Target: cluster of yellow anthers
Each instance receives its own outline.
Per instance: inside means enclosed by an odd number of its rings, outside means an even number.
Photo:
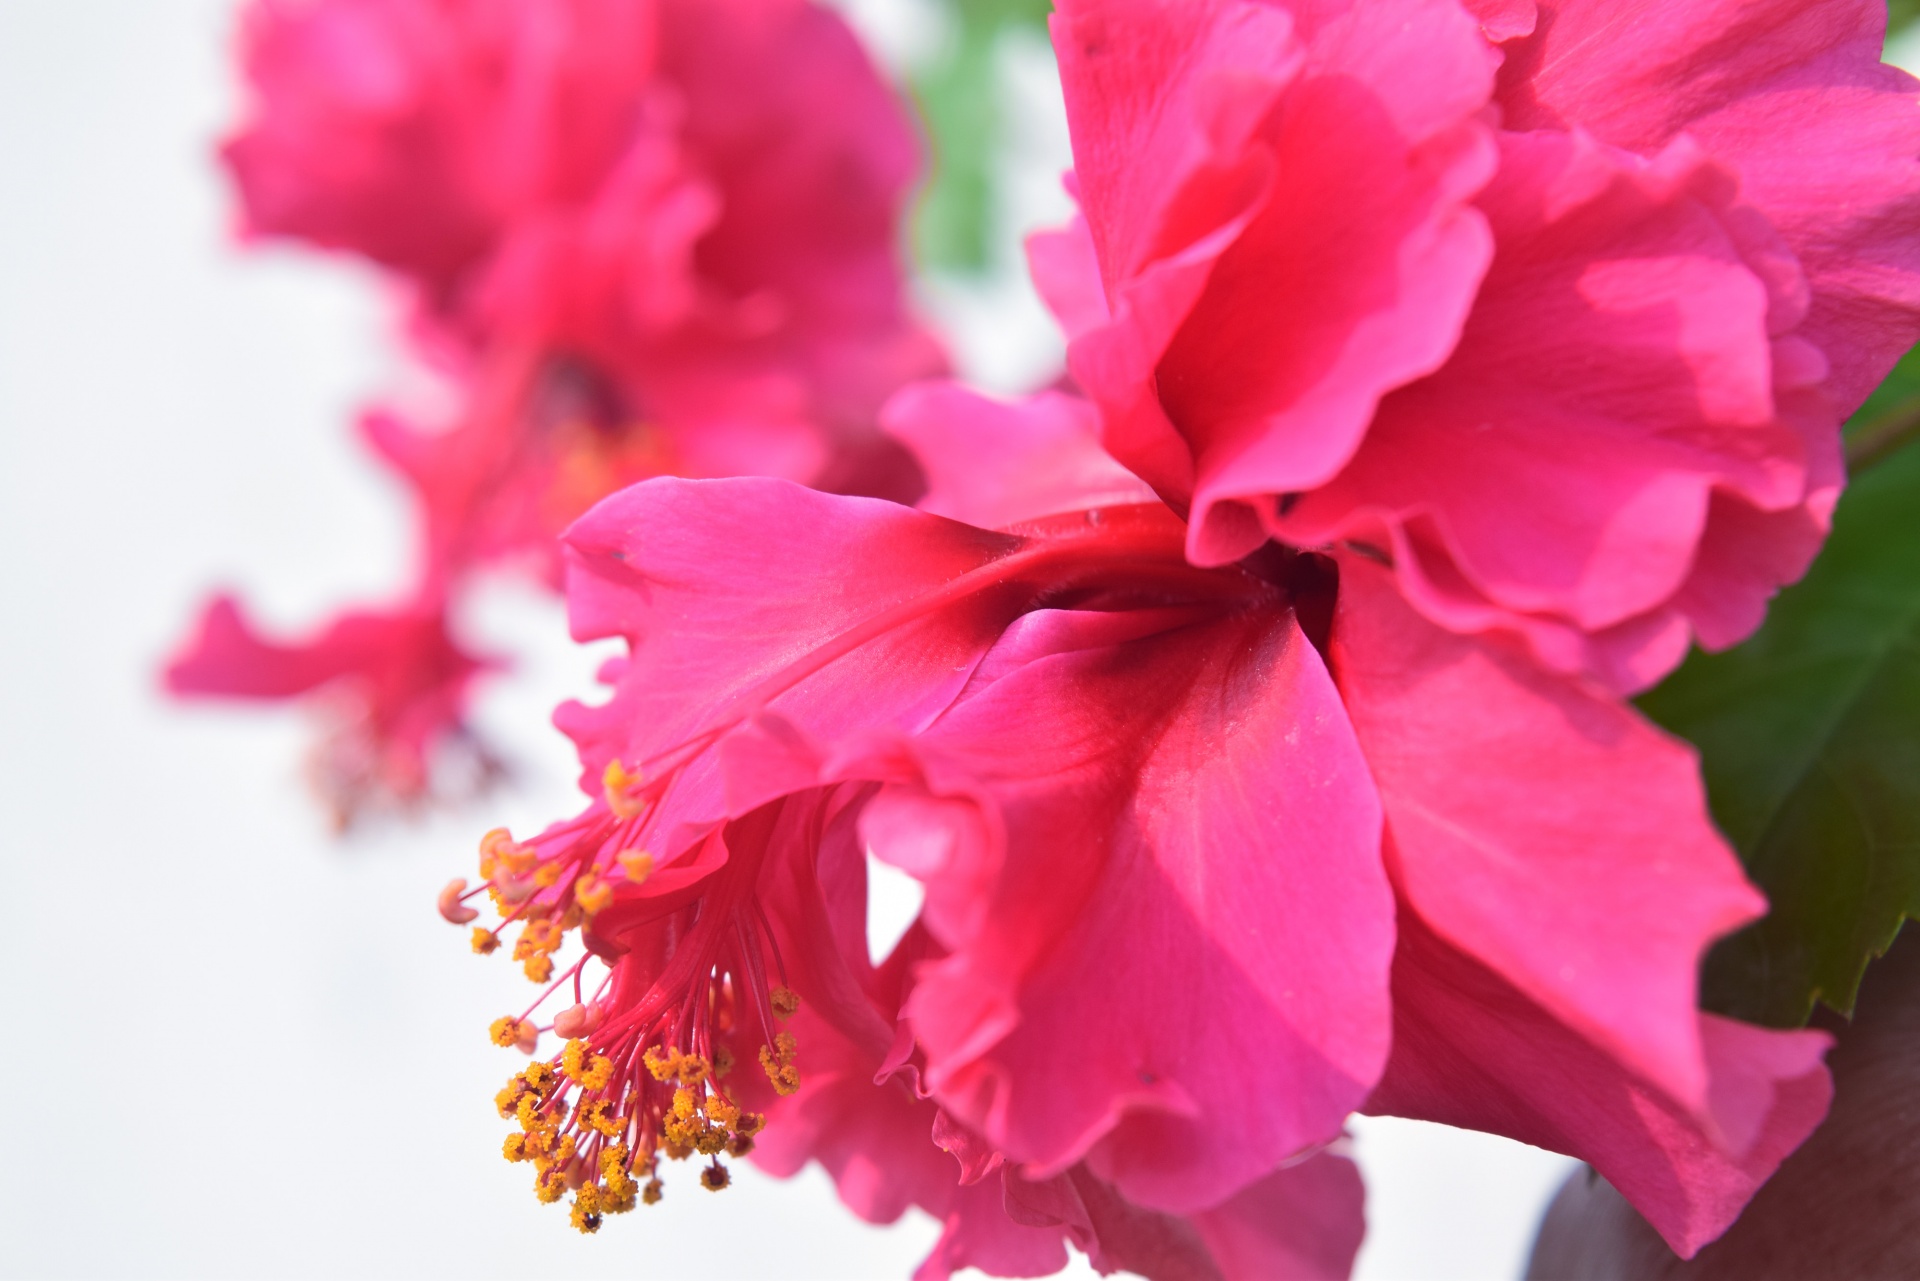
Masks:
[[[731,1176],[719,1157],[746,1155],[766,1121],[762,1114],[743,1112],[717,1085],[731,1065],[723,1049],[712,1064],[705,1056],[657,1046],[640,1056],[650,1082],[641,1078],[617,1087],[614,1062],[579,1039],[569,1041],[558,1063],[536,1062],[509,1079],[495,1101],[501,1115],[519,1122],[520,1129],[505,1140],[503,1152],[509,1162],[531,1162],[535,1168],[535,1196],[548,1204],[573,1191],[572,1224],[585,1234],[599,1230],[604,1217],[661,1200],[660,1157],[678,1161],[698,1154],[710,1158],[700,1175],[701,1185],[715,1192],[728,1186]]]
[[[515,842],[506,829],[493,829],[481,840],[479,872],[502,921],[494,930],[475,926],[471,942],[475,953],[490,954],[500,947],[502,930],[517,921],[522,926],[511,951],[530,981],[546,984],[553,976],[553,955],[562,947],[567,934],[611,904],[615,888],[589,858],[563,856],[543,860],[537,847]],[[621,850],[614,859],[628,884],[640,885],[653,873],[654,857],[642,849]],[[465,906],[466,882],[458,879],[443,889],[440,905],[442,915],[457,923],[470,923],[479,913]],[[557,895],[542,896],[542,892],[558,887]]]

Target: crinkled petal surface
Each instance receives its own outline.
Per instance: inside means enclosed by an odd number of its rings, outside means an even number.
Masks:
[[[1582,127],[1617,145],[1652,153],[1682,131],[1739,171],[1742,197],[1764,213],[1797,254],[1812,287],[1812,308],[1802,331],[1833,363],[1832,395],[1850,413],[1920,335],[1920,103],[1913,78],[1880,62],[1887,12],[1881,0],[1705,0],[1680,5],[1648,0],[1543,0],[1533,36],[1509,47],[1498,94],[1507,128]]]
[[[1804,423],[1780,412],[1770,314],[1793,310],[1803,281],[1750,211],[1732,206],[1733,177],[1684,141],[1650,162],[1579,133],[1503,134],[1501,175],[1480,197],[1500,245],[1457,349],[1442,371],[1386,398],[1352,464],[1271,525],[1295,544],[1315,545],[1388,527],[1405,590],[1428,615],[1459,631],[1501,627],[1534,638],[1536,652],[1555,666],[1597,671],[1621,688],[1641,688],[1671,664],[1661,638],[1689,633],[1688,603],[1703,616],[1698,626],[1717,636],[1719,615],[1680,595],[1703,543],[1752,540],[1752,523],[1711,521],[1716,493],[1755,511],[1798,511],[1821,480],[1838,480],[1836,419],[1829,408]],[[1825,523],[1808,520],[1779,528],[1783,576],[1758,585],[1757,600],[1802,570],[1818,547]],[[1761,273],[1785,275],[1772,291]],[[1789,393],[1788,415],[1803,408]]]
[[[1235,560],[1265,537],[1245,500],[1295,490],[1331,476],[1358,443],[1379,395],[1436,367],[1447,355],[1491,251],[1484,222],[1467,202],[1493,170],[1486,130],[1473,119],[1491,91],[1493,59],[1474,22],[1450,0],[1404,0],[1368,5],[1150,4],[1142,0],[1078,0],[1054,19],[1083,208],[1111,310],[1109,324],[1076,334],[1068,358],[1077,379],[1103,407],[1108,448],[1177,506],[1194,508],[1190,550],[1200,564]],[[1053,298],[1082,296],[1057,278],[1079,258],[1062,248],[1048,253]]]

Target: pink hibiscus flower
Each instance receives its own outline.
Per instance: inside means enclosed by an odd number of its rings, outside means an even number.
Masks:
[[[1886,8],[1873,0],[1402,0],[1062,1],[1055,23],[1084,220],[1031,246],[1035,274],[1071,334],[1070,368],[1107,414],[1107,446],[1190,518],[1188,552],[1198,564],[1229,564],[1271,536],[1303,549],[1345,542],[1376,548],[1417,610],[1451,631],[1515,633],[1555,669],[1590,672],[1618,691],[1645,688],[1679,661],[1691,639],[1720,648],[1752,631],[1772,590],[1802,574],[1821,542],[1842,477],[1837,426],[1920,335],[1920,114],[1912,78],[1879,64]]]
[[[1617,703],[1493,643],[1440,630],[1405,605],[1387,570],[1351,549],[1316,555],[1272,546],[1224,567],[1192,566],[1185,523],[1097,450],[1094,410],[1064,395],[1000,407],[949,387],[902,392],[888,425],[916,448],[932,482],[923,512],[764,480],[649,482],[604,501],[568,533],[575,637],[625,637],[632,653],[609,666],[610,701],[560,710],[597,799],[586,813],[481,868],[494,900],[543,947],[579,924],[587,956],[614,960],[583,1044],[643,1089],[648,1056],[710,1055],[723,1024],[789,1099],[768,1109],[774,1169],[819,1156],[861,1212],[883,1218],[909,1199],[949,1215],[934,1164],[893,1154],[938,1106],[933,1140],[957,1154],[965,1188],[997,1157],[1009,1214],[1036,1184],[1162,1217],[1160,1240],[1200,1238],[1224,1274],[1221,1239],[1296,1252],[1290,1272],[1340,1275],[1359,1235],[1339,1164],[1316,1157],[1363,1106],[1511,1134],[1591,1160],[1685,1254],[1713,1238],[1826,1111],[1823,1034],[1767,1032],[1698,1013],[1694,978],[1702,949],[1763,907],[1706,817],[1693,754]],[[926,885],[921,923],[877,972],[863,961],[864,849]],[[1235,1235],[1309,1213],[1234,1209],[1269,1196],[1319,1208],[1291,1246]],[[778,1028],[775,975],[836,1031]],[[653,1104],[619,1113],[629,1154],[676,1153],[640,1134]],[[533,1046],[537,1006],[499,1025],[497,1040]],[[470,892],[455,882],[441,910],[464,924]],[[927,1171],[876,1190],[871,1170]]]
[[[244,232],[349,251],[382,266],[408,287],[420,351],[451,376],[464,402],[451,421],[421,428],[386,410],[366,415],[363,434],[412,487],[420,514],[419,580],[401,607],[380,611],[395,647],[307,645],[308,670],[366,708],[402,703],[407,716],[371,711],[362,724],[425,726],[402,743],[374,735],[367,752],[408,766],[335,769],[334,803],[346,816],[371,799],[417,800],[431,776],[421,755],[460,738],[465,679],[389,689],[391,673],[433,668],[403,644],[413,618],[432,617],[443,641],[470,573],[489,562],[530,562],[558,585],[557,533],[604,495],[651,475],[775,474],[837,490],[912,499],[921,484],[910,457],[876,430],[877,407],[900,382],[938,369],[940,354],[904,311],[896,241],[901,205],[918,165],[908,118],[838,17],[807,0],[571,0],[535,6],[498,0],[259,0],[246,11],[241,52],[253,93],[248,120],[222,153],[242,194]],[[180,693],[281,698],[293,688],[271,674],[288,648],[256,636],[230,613],[202,624],[218,648],[189,647],[168,673]]]

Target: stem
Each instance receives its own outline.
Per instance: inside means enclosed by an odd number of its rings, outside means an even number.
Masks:
[[[1846,463],[1849,476],[1855,476],[1881,462],[1920,435],[1920,397],[1916,397],[1877,418],[1859,430],[1846,445]]]

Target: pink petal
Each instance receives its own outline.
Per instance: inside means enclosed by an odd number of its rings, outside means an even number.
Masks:
[[[1206,1243],[1223,1278],[1236,1281],[1346,1281],[1365,1234],[1364,1190],[1358,1169],[1347,1158],[1323,1152],[1268,1176],[1219,1206],[1193,1215],[1191,1220]]]
[[[1813,290],[1812,312],[1803,330],[1834,362],[1833,393],[1843,411],[1854,408],[1920,335],[1920,113],[1911,76],[1880,64],[1887,10],[1880,0],[1710,0],[1678,5],[1644,0],[1560,0],[1545,4],[1535,37],[1511,47],[1499,94],[1508,128],[1579,125],[1618,145],[1651,152],[1682,131],[1740,171],[1742,197],[1764,212],[1799,257]]]
[[[601,503],[568,532],[570,619],[576,640],[623,635],[634,649],[612,701],[599,707],[566,704],[555,720],[578,743],[590,792],[609,759],[642,762],[689,745],[771,706],[824,742],[855,726],[910,725],[943,707],[1003,625],[1003,602],[972,603],[952,585],[1015,550],[1017,541],[887,503],[822,495],[784,482],[767,480],[689,481],[662,479],[631,488]],[[704,757],[672,795],[690,834],[780,794],[777,780],[758,798],[741,791],[724,798],[714,762]]]
[[[1403,911],[1394,974],[1394,1051],[1386,1075],[1365,1109],[1497,1133],[1587,1160],[1628,1198],[1678,1253],[1687,1258],[1725,1231],[1757,1189],[1825,1116],[1833,1086],[1820,1060],[1832,1039],[1820,1032],[1773,1032],[1701,1014],[1699,1032],[1710,1080],[1704,1101],[1691,1107],[1651,1084],[1481,964],[1442,940],[1413,911]]]
[[[992,401],[954,384],[928,383],[905,387],[883,409],[882,428],[911,448],[928,477],[928,491],[919,509],[985,528],[1002,528],[1036,517],[1094,507],[1154,501],[1152,491],[1103,451],[1099,443],[1098,413],[1084,400],[1050,391],[1013,405]]]
[[[1702,1107],[1709,1075],[1695,1012],[1698,962],[1710,941],[1758,915],[1765,906],[1709,820],[1694,753],[1619,704],[1575,683],[1546,674],[1515,653],[1439,630],[1406,607],[1381,568],[1350,557],[1343,560],[1334,634],[1333,669],[1386,810],[1395,884],[1431,930],[1486,966],[1554,1018],[1688,1108]]]
[[[941,1101],[1038,1178],[1082,1159],[1133,1203],[1184,1212],[1219,1201],[1300,1151],[1337,1135],[1343,1113],[1367,1091],[1385,1048],[1380,973],[1392,943],[1372,787],[1319,658],[1286,611],[1268,606],[1213,619],[1167,618],[1160,633],[1102,639],[1078,628],[1053,629],[1054,649],[971,692],[917,741],[926,787],[892,786],[871,803],[862,829],[878,854],[910,868],[928,883],[927,922],[953,955],[926,968],[908,1008]]]
[[[1120,3],[1071,5],[1056,22],[1083,202],[1114,312],[1111,324],[1074,336],[1069,366],[1106,413],[1107,447],[1176,505],[1194,501],[1190,553],[1202,564],[1235,560],[1265,537],[1242,503],[1323,481],[1352,453],[1382,392],[1434,368],[1450,349],[1489,253],[1484,224],[1465,204],[1493,168],[1484,130],[1471,120],[1490,92],[1493,60],[1474,24],[1454,4],[1408,0],[1338,12],[1304,10],[1291,30],[1283,10],[1224,5],[1174,10]]]
[[[1303,497],[1273,528],[1295,544],[1323,544],[1388,523],[1398,546],[1422,543],[1421,554],[1399,557],[1405,589],[1425,613],[1454,629],[1596,633],[1675,609],[1675,597],[1696,570],[1699,548],[1766,538],[1776,546],[1747,559],[1777,564],[1779,572],[1708,584],[1726,603],[1707,607],[1698,625],[1720,637],[1731,631],[1729,614],[1755,615],[1778,585],[1799,575],[1818,544],[1820,525],[1797,514],[1777,524],[1712,525],[1716,494],[1754,511],[1790,513],[1814,500],[1833,467],[1837,423],[1830,408],[1788,397],[1785,416],[1777,405],[1771,315],[1790,317],[1803,284],[1751,213],[1730,205],[1730,178],[1684,142],[1650,163],[1575,134],[1503,135],[1501,176],[1480,196],[1500,246],[1457,350],[1442,371],[1388,397],[1354,460],[1332,483]],[[1576,644],[1576,666],[1606,668],[1605,643]],[[1535,646],[1551,662],[1551,638]]]

